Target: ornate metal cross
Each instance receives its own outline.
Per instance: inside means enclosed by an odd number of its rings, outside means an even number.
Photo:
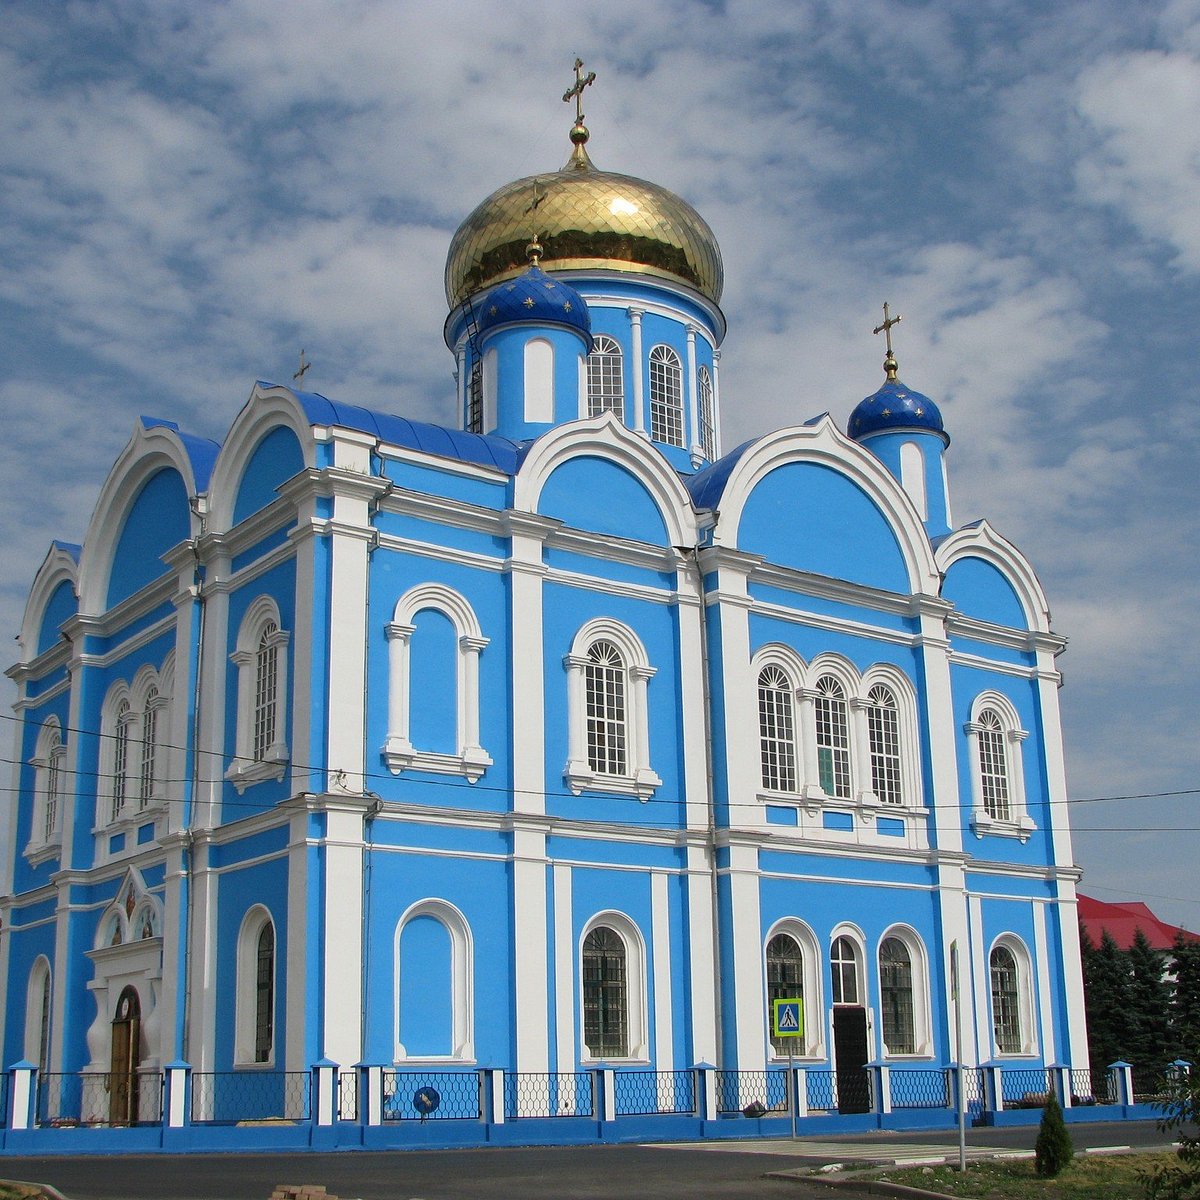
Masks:
[[[877,335],[881,332],[885,332],[886,346],[886,353],[888,358],[894,357],[891,339],[891,327],[902,320],[901,314],[890,318],[888,302],[884,302],[883,308],[884,314],[884,320],[882,324],[874,328],[873,333]]]
[[[292,377],[294,381],[303,381],[303,377],[313,364],[305,361],[305,352],[303,348],[300,353],[300,364],[298,370],[294,373]]]
[[[583,90],[594,82],[596,78],[595,72],[588,72],[586,76],[583,75],[583,68],[584,64],[582,59],[576,58],[574,66],[576,81],[573,87],[563,94],[563,102],[570,102],[574,97],[576,105],[576,125],[582,125],[584,118],[581,107]]]

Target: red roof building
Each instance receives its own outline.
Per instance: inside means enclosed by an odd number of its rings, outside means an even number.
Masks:
[[[1140,902],[1114,903],[1104,902],[1079,893],[1078,898],[1078,914],[1081,931],[1085,929],[1093,945],[1099,945],[1104,932],[1108,932],[1121,950],[1131,948],[1137,930],[1141,928],[1151,946],[1157,950],[1170,951],[1178,933],[1182,932],[1185,940],[1200,942],[1200,934],[1169,925],[1158,919],[1146,905]]]

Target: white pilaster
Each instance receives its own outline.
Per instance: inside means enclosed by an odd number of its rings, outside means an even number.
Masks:
[[[519,1072],[545,1072],[549,1070],[549,1050],[548,1037],[549,1017],[547,980],[548,968],[545,837],[543,831],[518,827],[513,830],[513,892],[514,988],[516,1019],[516,1062],[513,1068]]]
[[[633,427],[635,431],[644,433],[646,429],[644,407],[644,375],[642,324],[643,310],[631,307],[627,311],[631,329],[631,370],[633,393]]]
[[[367,801],[357,797],[346,799],[327,795],[319,801],[326,815],[323,980],[325,1024],[320,1052],[335,1063],[350,1065],[362,1059],[363,865],[363,819]]]
[[[716,948],[715,906],[713,892],[715,882],[709,857],[712,848],[692,844],[687,851],[688,876],[687,881],[689,946],[688,976],[683,981],[691,1008],[692,1046],[693,1062],[718,1063],[719,1051],[718,1006],[720,991],[719,967]]]
[[[765,1056],[761,920],[757,844],[731,841],[729,845],[729,886],[731,913],[731,927],[728,934],[732,948],[734,979],[734,1014],[725,1013],[725,1020],[733,1019],[738,1070],[765,1070]]]
[[[1033,1012],[1045,1063],[1050,1064],[1058,1061],[1056,1040],[1055,1017],[1057,1006],[1050,976],[1045,903],[1034,900],[1032,904],[1033,916],[1035,969],[1037,984],[1037,996]]]
[[[555,1001],[556,1070],[562,1073],[574,1072],[576,1068],[575,1032],[576,1028],[574,983],[576,958],[573,935],[572,868],[565,864],[555,864],[553,869]]]
[[[690,441],[694,463],[697,465],[705,459],[703,449],[700,445],[700,428],[698,412],[697,389],[696,342],[698,327],[689,323],[686,327],[686,359],[687,385],[686,390],[688,410]]]
[[[719,364],[722,352],[718,349],[713,350],[713,371],[712,376],[713,396],[714,445],[717,458],[721,457],[723,450],[720,399],[719,374]]]
[[[927,731],[930,772],[927,801],[932,805],[932,819],[939,851],[957,852],[962,850],[963,799],[959,795],[956,749],[958,733],[954,717],[949,658],[950,644],[945,632],[945,616],[950,608],[944,602],[923,596],[919,601],[920,647],[925,685],[925,721],[918,721],[918,727]]]
[[[660,1072],[673,1071],[674,1065],[672,1005],[672,951],[670,939],[668,876],[660,871],[651,874],[651,940],[652,974],[654,989],[654,1068]]]

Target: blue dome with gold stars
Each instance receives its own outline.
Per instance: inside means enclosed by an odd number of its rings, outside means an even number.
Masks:
[[[590,353],[591,345],[591,330],[590,313],[582,296],[569,285],[548,275],[534,264],[521,276],[498,285],[489,292],[477,310],[478,331],[481,336],[494,328],[515,323],[554,324],[572,329],[582,334]]]
[[[877,432],[903,429],[925,430],[941,435],[948,443],[949,439],[945,433],[941,414],[936,404],[926,396],[908,388],[896,378],[889,378],[877,392],[861,401],[851,414],[847,431],[851,438],[858,439]]]

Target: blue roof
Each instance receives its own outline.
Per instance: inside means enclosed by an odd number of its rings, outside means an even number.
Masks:
[[[591,330],[590,313],[582,296],[567,283],[552,278],[536,266],[532,266],[522,276],[498,285],[489,292],[476,309],[478,328],[481,336],[491,329],[514,323],[551,324],[565,326],[582,334],[591,350]]]
[[[939,434],[948,442],[940,411],[935,403],[925,395],[907,388],[901,381],[888,379],[876,393],[865,398],[852,412],[848,426],[848,436],[858,439],[876,432],[895,429],[919,429]]]
[[[368,433],[386,443],[411,448],[428,454],[498,469],[509,475],[516,473],[527,449],[526,444],[502,437],[476,434],[332,401],[318,393],[292,391],[311,424],[338,426]],[[261,380],[260,385],[265,388],[277,386]]]
[[[81,546],[74,543],[70,543],[56,539],[51,542],[52,549],[57,549],[66,553],[78,566],[82,550]]]
[[[206,493],[213,468],[221,448],[221,444],[213,440],[182,432],[176,423],[163,419],[143,415],[139,418],[144,429],[150,429],[159,427],[169,429],[177,434],[189,459],[197,492]]]
[[[684,478],[684,482],[690,493],[696,509],[714,509],[718,506],[729,477],[737,463],[744,454],[758,439],[750,439],[704,469]]]

